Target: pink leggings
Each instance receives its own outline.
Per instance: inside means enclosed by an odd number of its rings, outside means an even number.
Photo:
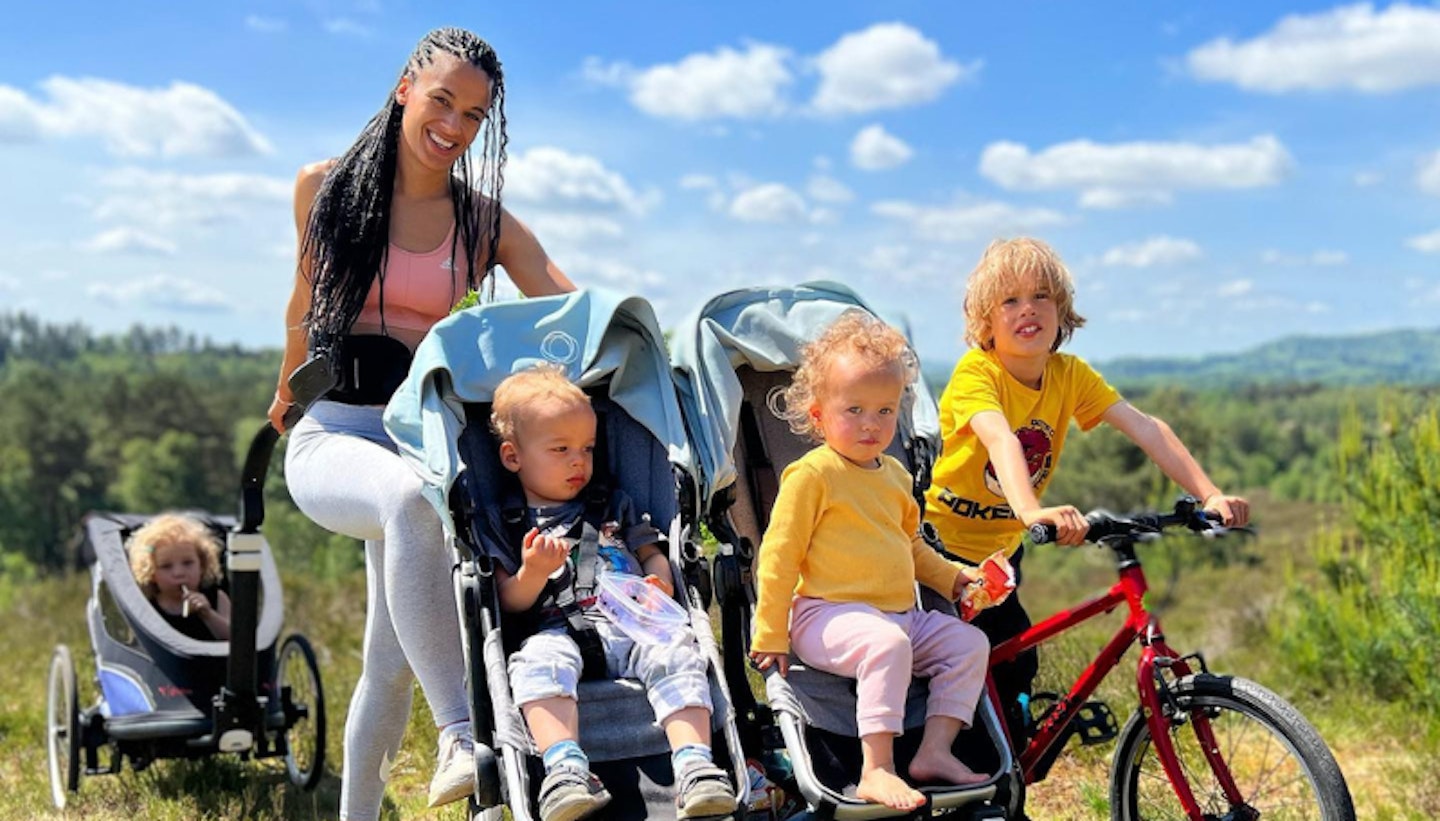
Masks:
[[[915,609],[893,614],[862,603],[838,603],[803,597],[794,600],[790,633],[793,652],[808,665],[816,669],[857,680],[857,724],[861,737],[877,733],[901,734],[903,727],[904,700],[912,675],[930,678],[926,717],[947,716],[970,725],[984,684],[989,654],[988,641],[981,631],[951,615]]]

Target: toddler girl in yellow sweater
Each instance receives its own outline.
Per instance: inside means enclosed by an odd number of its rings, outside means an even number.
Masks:
[[[927,714],[921,743],[907,771],[911,782],[977,783],[988,778],[972,771],[951,753],[956,735],[970,723],[984,684],[990,646],[981,631],[950,615],[916,608],[914,589],[916,580],[956,600],[976,571],[940,557],[919,535],[920,513],[907,469],[885,452],[896,432],[902,399],[919,366],[903,335],[870,314],[855,309],[844,314],[803,350],[801,365],[785,395],[785,413],[793,431],[823,443],[785,469],[759,555],[757,604],[751,656],[762,671],[773,665],[786,675],[790,651],[812,668],[857,680],[857,722],[861,738],[862,766],[857,797],[906,811],[923,805],[925,797],[895,771],[894,738],[901,733],[906,690],[913,675],[930,678]]]

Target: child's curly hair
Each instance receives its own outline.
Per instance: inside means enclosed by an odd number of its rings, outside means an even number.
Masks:
[[[964,302],[964,311],[966,324],[965,337],[967,344],[989,351],[994,348],[994,332],[990,319],[993,310],[1002,300],[1026,287],[1036,287],[1049,293],[1056,306],[1060,326],[1052,351],[1058,350],[1086,320],[1074,310],[1074,282],[1070,272],[1053,248],[1042,240],[1027,237],[996,240],[989,245],[969,277]]]
[[[869,312],[859,309],[849,309],[833,322],[815,339],[801,349],[801,363],[788,387],[784,391],[784,407],[776,410],[795,433],[817,442],[824,441],[811,410],[820,402],[828,387],[826,381],[831,363],[841,355],[851,355],[874,369],[892,368],[897,369],[907,394],[919,371],[918,359],[902,333]]]
[[[126,544],[131,569],[135,579],[147,597],[153,599],[159,594],[154,580],[155,570],[155,553],[159,548],[180,545],[194,546],[201,564],[201,585],[212,585],[220,582],[221,550],[219,542],[207,526],[187,515],[176,513],[162,513],[132,533]]]
[[[501,442],[514,442],[523,421],[531,415],[534,408],[540,402],[553,401],[565,406],[590,406],[590,398],[576,385],[570,381],[562,367],[549,363],[540,363],[526,370],[513,374],[502,381],[494,392],[490,421],[490,428]]]

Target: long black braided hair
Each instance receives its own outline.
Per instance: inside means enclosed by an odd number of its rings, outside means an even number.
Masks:
[[[397,100],[392,86],[386,102],[324,178],[311,209],[301,242],[302,271],[308,262],[312,291],[311,307],[305,318],[312,350],[334,353],[361,313],[372,283],[378,282],[383,326],[384,270],[388,246],[392,196],[398,160],[403,106]],[[490,108],[475,142],[481,144],[478,188],[472,178],[468,150],[457,159],[450,176],[450,191],[456,226],[452,236],[451,259],[455,261],[457,247],[463,243],[467,288],[493,297],[493,269],[497,261],[501,216],[500,200],[508,139],[505,120],[503,72],[495,51],[475,34],[460,28],[441,28],[426,34],[409,57],[400,75],[414,80],[421,69],[433,63],[438,52],[447,53],[484,71],[492,81]],[[475,259],[482,238],[488,243],[483,265],[477,276]],[[451,304],[457,300],[452,279]]]

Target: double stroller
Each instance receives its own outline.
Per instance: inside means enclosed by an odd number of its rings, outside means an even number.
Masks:
[[[456,553],[455,590],[460,606],[476,745],[477,789],[470,806],[472,817],[498,817],[502,804],[516,821],[538,818],[539,755],[512,698],[506,660],[522,640],[521,628],[501,611],[495,577],[494,524],[511,475],[501,467],[487,418],[495,387],[507,376],[543,361],[557,364],[591,396],[599,424],[594,475],[625,491],[668,537],[677,593],[710,666],[716,762],[729,769],[740,803],[734,818],[751,817],[750,787],[781,780],[805,801],[784,813],[841,818],[875,818],[907,815],[852,798],[859,764],[852,683],[792,663],[789,680],[774,675],[765,683],[769,707],[758,703],[750,688],[747,660],[750,609],[755,598],[749,569],[784,467],[809,448],[769,413],[776,393],[797,366],[799,346],[847,309],[866,307],[844,286],[817,283],[792,289],[742,291],[718,297],[676,331],[674,366],[649,303],[599,290],[481,306],[442,319],[417,348],[411,371],[386,410],[386,428],[420,476]],[[666,740],[637,681],[582,681],[579,742],[614,798],[598,817],[621,819],[674,818],[673,775]],[[957,754],[978,771],[996,774],[978,786],[925,789],[928,803],[912,817],[1000,818],[1020,787],[999,721],[988,702],[981,702],[976,728],[957,741]],[[894,453],[917,474],[916,492],[923,490],[939,442],[935,406],[923,384],[918,384]],[[907,727],[923,722],[924,682],[917,682],[907,707]],[[699,532],[703,522],[719,542],[712,575]],[[712,590],[718,594],[722,639],[717,642],[709,617]],[[896,748],[903,758],[919,736],[907,734]],[[787,753],[794,775],[778,772]]]
[[[708,616],[708,576],[697,542],[697,478],[658,324],[648,303],[596,290],[492,304],[454,314],[436,324],[418,347],[409,375],[386,410],[386,427],[403,455],[425,480],[425,491],[440,513],[457,559],[454,581],[461,612],[475,743],[477,790],[471,801],[471,815],[497,818],[502,804],[516,821],[538,818],[538,790],[543,772],[538,753],[512,697],[506,661],[524,637],[521,626],[501,609],[495,575],[504,528],[495,526],[514,476],[502,467],[488,421],[493,391],[506,376],[545,361],[557,365],[590,396],[599,423],[593,479],[623,491],[668,539],[675,589],[708,664],[713,711],[712,740],[716,763],[730,775],[743,806],[746,798],[745,766],[715,637]],[[676,812],[669,744],[638,681],[582,680],[579,690],[579,742],[613,799],[596,817],[619,819],[674,819]]]
[[[53,803],[63,810],[69,794],[78,790],[81,776],[118,773],[127,759],[137,771],[160,759],[207,757],[221,752],[256,758],[283,757],[291,782],[311,790],[323,774],[326,729],[322,681],[314,652],[306,637],[294,633],[279,642],[283,619],[283,594],[273,556],[259,528],[263,520],[261,489],[277,434],[267,424],[254,439],[242,475],[242,504],[239,518],[196,511],[188,514],[206,526],[227,548],[222,552],[222,585],[232,600],[230,641],[202,641],[187,636],[165,621],[133,578],[127,549],[128,537],[152,518],[148,515],[92,512],[82,522],[81,555],[90,567],[91,591],[85,612],[100,696],[92,706],[80,707],[74,659],[67,645],[57,645],[48,671],[47,740]]]
[[[799,365],[801,348],[844,312],[857,309],[874,313],[854,291],[835,282],[814,282],[790,288],[740,290],[716,296],[675,330],[673,348],[677,379],[692,438],[700,452],[702,519],[719,542],[713,583],[720,606],[724,665],[729,681],[742,685],[732,691],[748,754],[784,749],[791,773],[769,766],[769,778],[799,792],[810,811],[820,817],[869,818],[912,815],[855,799],[860,763],[853,681],[810,669],[792,655],[786,678],[772,668],[763,682],[769,706],[757,703],[744,683],[755,589],[752,568],[785,467],[815,446],[792,432],[780,413],[783,392]],[[998,716],[989,699],[980,700],[975,727],[960,735],[953,751],[976,772],[993,774],[985,783],[962,787],[923,787],[928,803],[918,813],[923,817],[1002,818],[1015,807],[1022,784]],[[889,450],[914,475],[914,493],[920,505],[940,443],[937,407],[921,376],[907,390],[897,435]],[[916,748],[924,719],[925,681],[916,680],[907,695],[905,733],[896,743],[897,763],[903,767]],[[950,602],[917,584],[921,606],[953,612]]]

